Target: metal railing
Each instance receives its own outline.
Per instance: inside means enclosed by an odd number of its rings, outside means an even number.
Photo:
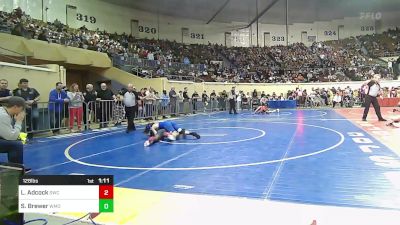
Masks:
[[[91,129],[104,128],[110,126],[119,125],[126,120],[125,106],[122,101],[106,100],[83,102],[81,107],[70,107],[68,103],[44,102],[40,102],[26,109],[26,117],[23,126],[24,132],[29,133],[53,132],[53,134],[57,134],[62,130],[72,131],[76,129],[79,131]],[[146,100],[140,102],[135,109],[135,120],[152,120],[164,118],[168,116],[176,116],[208,112],[222,111],[227,109],[227,101],[223,99],[207,101],[204,102],[199,99],[182,100],[158,99]]]
[[[168,75],[164,76],[168,78],[166,79],[172,80],[187,81],[191,81],[195,82],[196,78],[195,76],[183,75]]]
[[[207,68],[205,64],[188,64],[176,62],[163,61],[155,60],[144,59],[132,57],[126,57],[115,55],[117,56],[113,56],[112,61],[113,59],[113,64],[121,67],[122,66],[126,66],[126,65],[139,67],[140,68],[153,68],[155,69],[159,67],[166,69],[171,69],[171,68],[179,70],[179,69],[186,70],[190,70],[203,71]]]
[[[8,26],[4,24],[0,24],[0,33],[4,33],[11,34],[11,27]]]
[[[384,52],[383,55],[379,55],[382,57],[389,57],[400,56],[400,51],[395,51],[397,52]]]
[[[26,116],[23,130],[28,133],[36,133],[52,131],[54,134],[58,134],[60,130],[84,130],[102,128],[118,125],[126,121],[125,105],[122,101],[106,100],[99,100],[101,101],[83,102],[81,107],[70,107],[68,103],[41,102],[26,109]],[[139,102],[135,108],[134,116],[135,120],[155,120],[170,117],[200,113],[208,113],[229,110],[229,102],[227,98],[223,97],[213,97],[206,100],[198,99],[149,99]],[[331,100],[322,98],[317,96],[298,96],[293,99],[297,102],[297,107],[321,107],[333,105]],[[260,104],[260,98],[244,98],[236,104],[237,110],[255,110]],[[351,97],[348,101],[343,101],[340,105],[346,107],[351,107],[355,105],[360,105],[364,99]]]

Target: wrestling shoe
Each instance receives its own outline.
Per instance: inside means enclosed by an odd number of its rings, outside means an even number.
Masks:
[[[193,132],[192,134],[195,138],[196,136],[196,139],[200,139],[200,135],[195,132]]]
[[[148,140],[144,142],[144,147],[148,147],[150,145],[150,141]]]

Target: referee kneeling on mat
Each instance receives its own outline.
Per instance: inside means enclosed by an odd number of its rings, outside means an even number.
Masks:
[[[6,102],[4,107],[0,107],[0,153],[7,153],[9,163],[23,164],[23,145],[21,141],[18,141],[25,116],[25,106],[26,104],[24,99],[16,96],[11,96]],[[30,169],[26,169],[26,172],[30,171]]]
[[[367,87],[364,104],[365,104],[365,107],[362,119],[363,121],[367,121],[366,120],[369,110],[371,103],[372,103],[379,121],[387,121],[381,116],[380,106],[378,102],[377,97],[379,94],[381,90],[380,83],[379,84],[380,79],[380,75],[379,74],[375,74],[372,79],[366,82],[365,85],[367,85]]]

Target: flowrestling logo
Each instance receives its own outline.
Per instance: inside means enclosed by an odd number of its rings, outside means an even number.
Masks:
[[[364,153],[369,154],[369,159],[374,162],[375,165],[380,166],[386,168],[396,169],[400,169],[400,160],[391,156],[388,156],[379,154],[379,151],[383,149],[379,146],[380,145],[375,144],[373,140],[365,136],[365,134],[361,132],[348,132],[347,134],[349,135],[356,144],[358,144],[359,149]]]

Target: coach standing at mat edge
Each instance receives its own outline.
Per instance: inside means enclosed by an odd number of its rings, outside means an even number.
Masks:
[[[365,122],[368,114],[371,103],[372,103],[379,121],[387,121],[381,116],[380,106],[378,102],[377,97],[380,93],[381,89],[379,81],[380,81],[380,76],[379,74],[375,74],[372,79],[366,82],[365,85],[367,85],[368,89],[366,91],[365,99],[364,101],[365,107],[362,119]]]

